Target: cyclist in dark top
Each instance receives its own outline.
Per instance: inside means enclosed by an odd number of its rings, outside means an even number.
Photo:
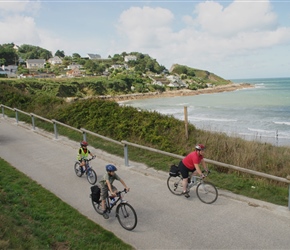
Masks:
[[[103,217],[108,220],[109,216],[106,212],[106,208],[105,201],[108,196],[108,191],[110,191],[111,195],[116,196],[117,191],[118,192],[117,188],[113,185],[114,180],[116,180],[120,181],[127,191],[127,192],[130,190],[122,179],[115,173],[117,170],[117,169],[114,165],[110,164],[108,164],[107,166],[106,164],[106,169],[107,173],[102,177],[104,178],[100,181],[101,197],[103,213]]]
[[[198,164],[202,164],[203,168],[208,172],[208,169],[205,162],[203,158],[204,154],[205,147],[203,144],[199,144],[195,146],[195,151],[194,151],[190,153],[181,161],[180,162],[178,166],[181,174],[183,178],[183,193],[186,198],[190,197],[187,187],[188,182],[189,172],[194,172],[196,169],[197,174],[198,174],[203,178],[205,177],[202,172]]]

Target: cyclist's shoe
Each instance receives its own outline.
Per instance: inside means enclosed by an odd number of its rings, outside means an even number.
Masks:
[[[105,211],[103,211],[103,216],[105,219],[109,219],[109,216],[107,212]]]
[[[190,196],[188,191],[184,192],[181,193],[187,198],[191,197]]]

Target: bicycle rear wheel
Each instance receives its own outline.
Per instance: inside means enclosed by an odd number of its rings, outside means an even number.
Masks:
[[[182,182],[182,178],[179,176],[169,176],[167,180],[167,184],[168,188],[170,191],[172,193],[176,195],[182,195],[183,189]]]
[[[97,176],[96,172],[92,169],[89,169],[87,172],[87,179],[90,184],[94,185],[97,181]]]
[[[83,173],[81,170],[80,163],[78,162],[76,162],[74,166],[74,170],[77,176],[80,177],[84,174]]]
[[[102,215],[103,213],[101,202],[102,201],[96,202],[92,200],[94,199],[91,199],[92,203],[92,204],[94,208],[97,213]]]
[[[130,231],[134,229],[136,227],[137,223],[137,215],[134,209],[130,204],[126,203],[121,203],[117,206],[116,215],[121,226],[125,229]]]
[[[216,188],[212,183],[203,181],[204,182],[199,183],[196,189],[196,192],[199,199],[203,202],[207,204],[211,204],[213,203],[217,200],[218,196],[218,192]]]

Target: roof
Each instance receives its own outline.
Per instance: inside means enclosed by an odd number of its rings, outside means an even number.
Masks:
[[[45,59],[27,59],[26,62],[29,63],[44,64],[45,63]]]
[[[86,55],[88,55],[90,59],[99,59],[102,57],[98,54],[93,54],[89,53]]]

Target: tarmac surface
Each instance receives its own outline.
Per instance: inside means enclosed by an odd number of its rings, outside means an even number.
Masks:
[[[112,155],[98,149],[87,147],[98,157],[90,163],[97,173],[99,182],[105,173],[105,165],[111,163],[117,166],[119,175],[132,190],[124,197],[135,208],[138,218],[138,223],[134,231],[128,231],[122,228],[115,217],[114,212],[110,214],[110,218],[106,220],[94,210],[89,197],[91,187],[84,175],[81,179],[75,175],[73,167],[75,162],[79,144],[64,137],[54,139],[54,135],[39,129],[33,130],[31,125],[23,123],[16,124],[15,119],[5,117],[0,119],[0,157],[22,172],[96,223],[115,234],[119,238],[138,249],[290,249],[290,212],[287,207],[279,206],[233,194],[223,190],[219,190],[219,196],[216,202],[210,205],[205,204],[200,201],[193,190],[189,199],[171,194],[167,188],[166,181],[168,177],[168,173],[157,171],[142,164],[130,161],[130,167],[125,167],[123,158]],[[121,190],[122,186],[120,182],[115,181],[114,185]]]

